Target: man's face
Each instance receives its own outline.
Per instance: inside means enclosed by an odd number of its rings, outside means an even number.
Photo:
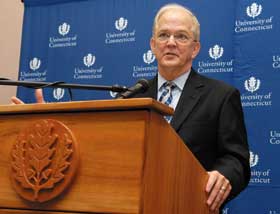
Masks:
[[[193,23],[191,17],[185,12],[181,10],[171,11],[166,11],[160,18],[157,25],[153,36],[150,42],[151,48],[157,59],[159,71],[160,73],[172,71],[172,72],[176,72],[176,76],[180,76],[183,73],[188,71],[192,65],[192,61],[196,56],[199,52],[200,46],[199,42],[195,41],[191,28]]]

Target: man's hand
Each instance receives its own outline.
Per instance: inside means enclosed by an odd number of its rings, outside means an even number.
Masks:
[[[207,204],[212,212],[214,213],[218,213],[219,211],[220,206],[221,206],[228,196],[232,188],[232,187],[228,179],[221,174],[217,171],[210,171],[209,173],[208,171],[209,177],[206,187],[206,191],[208,194]]]
[[[43,93],[42,89],[36,89],[35,92],[36,102],[39,103],[45,103],[43,95]],[[12,99],[11,100],[13,104],[24,104],[24,102],[18,98],[14,96],[10,98]]]

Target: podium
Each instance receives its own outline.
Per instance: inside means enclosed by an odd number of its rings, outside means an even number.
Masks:
[[[205,192],[205,188],[208,176],[206,172],[169,124],[164,120],[163,115],[169,115],[173,113],[172,109],[150,98],[140,98],[142,99],[108,100],[39,104],[13,105],[0,106],[0,213],[35,214],[76,213],[161,214],[205,214],[209,213],[206,203],[207,196]],[[63,142],[62,150],[55,147],[58,142]]]

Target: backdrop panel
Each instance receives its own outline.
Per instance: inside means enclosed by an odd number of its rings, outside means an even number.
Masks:
[[[242,103],[245,115],[250,147],[250,162],[252,174],[249,186],[239,197],[227,204],[222,213],[245,214],[249,213],[262,214],[275,214],[280,213],[280,206],[277,199],[280,191],[280,170],[278,166],[280,146],[280,132],[278,112],[280,105],[278,80],[280,76],[280,51],[278,45],[280,33],[278,12],[280,8],[280,3],[270,0],[260,0],[256,1],[246,0],[225,0],[201,1],[177,0],[176,2],[190,8],[197,16],[201,25],[201,51],[194,63],[194,68],[200,73],[229,83],[235,86],[240,90]],[[19,79],[33,81],[61,81],[69,83],[97,84],[108,85],[132,85],[140,78],[151,78],[157,73],[157,65],[149,44],[152,30],[153,18],[160,7],[164,4],[175,1],[158,0],[24,0],[25,7]],[[114,94],[107,92],[73,90],[73,100],[104,99],[112,99]],[[62,89],[43,89],[47,101],[52,102],[69,101],[69,95],[67,91]],[[33,90],[29,89],[19,88],[18,96],[27,102],[34,102]]]

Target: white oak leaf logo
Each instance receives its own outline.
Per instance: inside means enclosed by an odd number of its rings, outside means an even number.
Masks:
[[[216,44],[215,46],[214,44],[214,46],[210,48],[208,52],[209,52],[209,56],[214,59],[216,60],[221,57],[222,57],[224,51],[223,47],[220,47],[220,46]]]
[[[69,33],[70,29],[70,25],[64,22],[64,23],[59,26],[58,28],[59,34],[61,34],[63,36],[67,35]]]
[[[244,85],[245,89],[250,92],[252,93],[256,91],[260,88],[261,81],[260,80],[255,78],[256,77],[251,77],[247,80],[245,80]]]
[[[253,152],[250,151],[250,167],[253,167],[257,165],[259,160],[259,156],[258,155],[253,153]]]
[[[65,93],[65,90],[62,88],[57,88],[53,90],[53,97],[57,100],[58,100],[62,99]]]
[[[88,54],[87,55],[83,57],[83,61],[85,66],[90,67],[95,63],[96,57],[90,53]]]
[[[250,17],[254,18],[260,15],[262,11],[262,5],[258,5],[258,4],[254,2],[253,4],[252,2],[251,6],[248,6],[246,10],[247,15]]]
[[[154,62],[155,60],[155,56],[151,50],[148,50],[147,52],[143,54],[143,60],[146,64],[150,64]]]
[[[128,24],[128,20],[122,17],[119,18],[119,19],[115,21],[115,28],[120,31],[124,30],[127,26]]]
[[[41,60],[35,57],[31,60],[30,59],[29,65],[30,69],[34,71],[40,68],[41,64]]]

